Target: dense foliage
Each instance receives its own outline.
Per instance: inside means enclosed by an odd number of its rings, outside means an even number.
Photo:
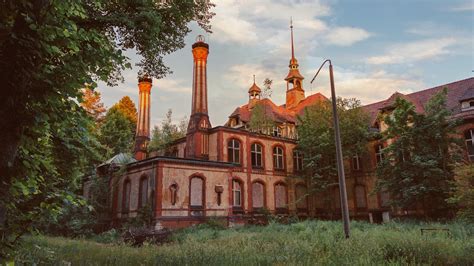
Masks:
[[[463,164],[456,167],[455,171],[455,175],[454,190],[452,196],[448,200],[449,203],[452,203],[457,205],[459,209],[457,214],[460,219],[469,221],[470,223],[474,222],[474,164]]]
[[[130,66],[123,51],[133,49],[142,57],[139,65],[143,73],[159,78],[170,72],[163,62],[163,56],[184,47],[184,37],[190,32],[189,21],[196,21],[205,31],[210,29],[209,21],[213,14],[209,10],[212,4],[204,0],[155,1],[151,0],[137,1],[114,1],[92,0],[79,1],[61,0],[6,0],[0,2],[0,80],[2,87],[0,94],[0,138],[2,142],[0,149],[0,251],[4,254],[8,252],[5,246],[11,246],[19,234],[28,229],[32,221],[45,212],[58,214],[64,201],[73,201],[79,175],[86,173],[98,158],[94,150],[95,140],[88,131],[90,121],[78,105],[82,98],[80,88],[89,83],[92,88],[98,80],[113,84],[122,80],[121,71]]]
[[[450,113],[446,108],[446,89],[432,97],[426,105],[424,113],[416,113],[414,104],[402,98],[397,98],[394,104],[394,109],[384,117],[384,123],[389,127],[382,132],[383,138],[382,140],[390,144],[384,149],[384,158],[377,168],[377,189],[387,191],[390,195],[391,205],[406,209],[414,209],[421,206],[428,216],[442,216],[450,215],[446,200],[449,197],[454,179],[454,165],[457,154],[462,154],[459,150],[458,142],[455,137],[455,127],[459,123],[455,120],[449,119]]]
[[[83,95],[82,96],[82,100],[80,103],[81,107],[83,107],[86,111],[89,116],[98,124],[103,120],[104,114],[106,111],[106,109],[101,101],[101,93],[90,88],[87,87],[82,90]]]
[[[176,140],[186,136],[187,128],[188,121],[186,117],[181,120],[178,125],[174,124],[172,120],[172,111],[173,110],[169,109],[164,120],[162,122],[161,127],[155,126],[152,131],[152,135],[151,140],[148,146],[148,151],[152,152],[154,151],[158,151],[162,153],[161,155],[168,154],[170,145]]]
[[[303,175],[311,180],[314,190],[323,190],[331,185],[337,184],[336,151],[331,103],[328,100],[306,108],[304,115],[299,118],[298,134],[299,138],[298,149],[304,153],[304,170]],[[340,126],[341,138],[344,160],[350,159],[357,154],[361,157],[367,153],[367,144],[370,136],[369,127],[369,115],[361,108],[360,101],[353,99],[343,99],[339,98],[337,101],[337,107]]]
[[[383,225],[376,225],[360,222],[351,222],[351,239],[344,239],[341,222],[306,221],[289,225],[273,224],[264,227],[250,226],[223,230],[218,228],[204,225],[186,229],[175,234],[172,242],[162,246],[148,245],[138,248],[120,244],[102,244],[89,240],[72,240],[39,236],[25,238],[23,247],[18,254],[17,261],[26,264],[59,264],[70,263],[74,265],[200,265],[421,265],[470,265],[474,260],[474,227],[470,224],[453,223],[449,224],[414,224],[390,223]],[[116,243],[114,230],[96,240]],[[446,228],[450,232],[438,231],[421,233],[420,228]]]
[[[136,129],[136,109],[134,104],[127,95],[108,110],[99,129],[99,142],[104,145],[107,150],[106,157],[107,159],[120,153],[131,153]]]

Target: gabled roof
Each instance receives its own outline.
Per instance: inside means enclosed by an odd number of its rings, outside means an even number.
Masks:
[[[289,110],[285,108],[285,105],[278,106],[269,99],[265,98],[259,101],[258,104],[261,104],[264,108],[265,112],[269,118],[276,122],[283,123],[287,122],[292,123],[296,123],[297,118],[295,117],[298,115],[302,115],[306,107],[313,105],[319,102],[325,101],[329,100],[325,96],[320,93],[316,93],[307,97],[303,100],[293,109]],[[241,121],[245,122],[249,122],[251,117],[252,109],[250,109],[248,104],[247,104],[240,107],[236,108],[230,117],[239,117]]]
[[[461,80],[431,88],[408,94],[402,94],[397,92],[391,95],[388,99],[378,102],[363,106],[363,107],[369,114],[371,118],[371,122],[375,123],[378,113],[382,110],[392,105],[397,97],[401,97],[413,103],[416,107],[416,111],[420,113],[424,112],[424,106],[429,100],[433,96],[445,88],[447,88],[447,98],[446,105],[456,118],[461,111],[460,106],[460,101],[465,97],[469,97],[473,93],[474,95],[474,78],[469,78],[467,79]]]

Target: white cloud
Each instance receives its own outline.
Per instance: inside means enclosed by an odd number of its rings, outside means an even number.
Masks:
[[[182,93],[191,94],[192,91],[191,84],[187,84],[187,82],[182,80],[175,77],[171,78],[165,78],[157,80],[158,79],[153,79],[153,86],[158,88],[158,90],[167,92],[178,93]]]
[[[389,48],[385,54],[377,56],[369,57],[366,63],[378,65],[383,64],[396,64],[407,63],[424,60],[436,58],[451,53],[451,52],[448,48],[457,43],[456,39],[447,37],[449,38],[429,39],[419,41],[415,41],[410,43],[403,43],[395,45]]]
[[[293,20],[295,28],[295,34],[298,33],[298,40],[304,43],[308,43],[317,36],[327,36],[327,39],[333,44],[344,46],[348,46],[365,39],[372,35],[363,29],[348,27],[329,26],[321,18],[331,14],[331,10],[329,6],[316,0],[290,1],[252,0],[241,1],[231,0],[224,0],[218,2],[214,11],[216,14],[212,22],[215,35],[220,37],[215,40],[222,43],[232,42],[242,44],[248,47],[257,45],[262,42],[272,47],[274,51],[279,51],[282,43],[282,36],[286,36],[284,44],[288,45],[289,25],[290,16],[294,16]]]
[[[349,46],[355,43],[366,39],[370,37],[372,34],[363,29],[356,28],[352,27],[337,27],[331,30],[330,30],[327,36],[327,41],[328,39],[329,43],[341,46]]]
[[[334,71],[335,84],[337,96],[340,96],[346,98],[357,98],[364,104],[368,104],[387,99],[392,94],[397,91],[403,93],[410,93],[425,88],[425,85],[418,78],[411,76],[397,75],[388,73],[383,70],[377,70],[369,73],[340,68],[336,67]],[[326,70],[320,74],[315,82],[313,92],[320,92],[327,97],[330,97],[329,76]]]
[[[471,0],[470,0],[467,2],[453,7],[449,10],[456,12],[474,11],[474,2]]]

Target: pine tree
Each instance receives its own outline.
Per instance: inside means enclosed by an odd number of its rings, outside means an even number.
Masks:
[[[80,104],[86,111],[89,116],[93,118],[94,121],[98,124],[103,120],[104,114],[106,111],[106,109],[101,101],[101,97],[100,92],[93,90],[89,87],[85,87],[87,88],[82,89],[83,96],[82,97],[82,102],[80,102]]]

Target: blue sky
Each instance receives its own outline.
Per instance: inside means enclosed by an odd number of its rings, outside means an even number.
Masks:
[[[295,53],[300,65],[300,71],[305,77],[303,86],[307,95],[320,92],[329,97],[328,71],[323,72],[313,85],[309,83],[314,73],[325,58],[332,59],[335,70],[336,89],[339,96],[359,98],[364,105],[384,99],[396,91],[407,93],[471,77],[474,69],[474,0],[402,0],[396,1],[368,0],[324,1],[286,0],[218,0],[214,9],[216,15],[211,22],[213,33],[205,35],[210,47],[208,62],[208,95],[210,120],[213,126],[222,125],[233,110],[248,101],[247,90],[252,84],[254,74],[260,87],[266,77],[274,80],[272,99],[277,104],[284,104],[286,86],[283,80],[288,71],[288,63],[291,55],[289,21],[293,17],[295,40]],[[191,45],[198,34],[205,34],[192,22],[192,32],[186,37],[186,47],[166,57],[165,61],[174,73],[165,78],[153,81],[151,107],[152,124],[160,124],[167,110],[171,108],[175,122],[190,114],[191,105],[192,63]],[[99,83],[99,90],[108,108],[124,96],[129,95],[138,105],[137,68],[123,72],[125,82],[113,88]],[[133,62],[138,62],[138,57],[132,51],[128,54]]]

